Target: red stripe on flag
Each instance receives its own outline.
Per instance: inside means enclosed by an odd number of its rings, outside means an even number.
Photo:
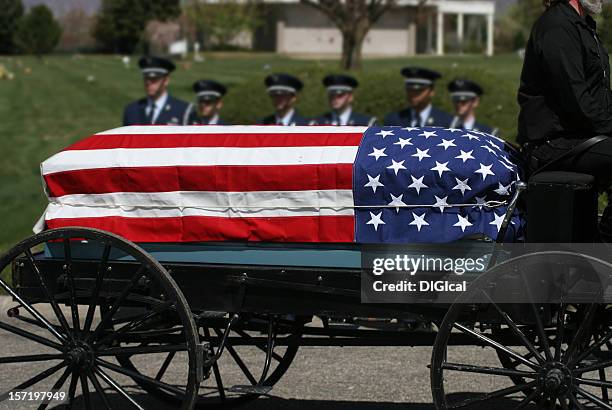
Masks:
[[[73,226],[85,226],[109,231],[135,242],[188,242],[211,241],[261,241],[284,242],[354,242],[354,216],[288,217],[260,218],[233,218],[192,216],[190,217],[162,218],[135,218],[113,217],[75,218],[54,219],[46,221],[48,229]]]
[[[96,194],[116,192],[163,192],[186,191],[211,191],[234,192],[352,189],[352,164],[311,164],[309,165],[263,166],[206,166],[111,168],[68,171],[45,175],[45,180],[49,189],[49,196],[56,197],[72,194]]]
[[[70,146],[64,150],[89,150],[122,148],[126,149],[149,148],[215,147],[242,147],[246,148],[267,147],[332,146],[359,146],[363,133],[317,133],[313,131],[313,133],[253,134],[243,133],[203,134],[137,134],[95,135],[80,141]]]

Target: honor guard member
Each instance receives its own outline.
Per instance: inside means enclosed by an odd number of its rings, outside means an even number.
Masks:
[[[455,116],[451,123],[450,128],[478,131],[494,135],[498,134],[498,129],[487,126],[476,121],[476,110],[480,103],[481,96],[483,95],[483,90],[481,86],[473,81],[461,79],[456,79],[448,84],[448,90],[455,109]]]
[[[358,82],[355,78],[345,75],[328,75],[323,80],[323,85],[327,88],[328,99],[331,111],[323,115],[316,120],[316,124],[323,125],[346,126],[370,126],[374,125],[376,118],[357,113],[352,110],[352,105],[354,97],[353,93],[354,89],[358,87]]]
[[[220,111],[223,105],[222,97],[226,94],[226,87],[216,81],[210,80],[199,80],[192,85],[193,89],[196,94],[198,103],[198,112],[199,118],[196,119],[195,123],[205,125],[227,125],[220,117]]]
[[[140,125],[163,124],[183,125],[192,124],[196,119],[193,104],[172,97],[167,91],[170,73],[175,69],[175,65],[167,59],[149,56],[140,58],[139,64],[143,77],[146,97],[127,105],[124,110],[123,125]]]
[[[312,122],[300,116],[295,109],[298,94],[303,87],[303,83],[297,78],[288,74],[280,73],[268,75],[265,79],[265,85],[275,110],[275,113],[258,121],[262,125],[270,125],[274,124],[278,125],[293,126],[310,125]]]
[[[384,125],[410,127],[437,126],[448,128],[453,120],[452,115],[438,109],[432,105],[432,100],[435,94],[435,81],[442,77],[438,72],[424,68],[414,67],[406,67],[401,70],[401,74],[405,77],[405,81],[406,93],[409,107],[401,111],[389,114],[385,118]]]

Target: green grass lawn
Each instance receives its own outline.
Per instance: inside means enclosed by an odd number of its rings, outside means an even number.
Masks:
[[[33,57],[0,57],[0,63],[15,74],[14,80],[0,80],[0,148],[2,152],[0,171],[0,249],[5,249],[31,233],[31,228],[44,209],[45,201],[39,174],[39,163],[74,141],[99,131],[120,126],[123,105],[142,96],[141,78],[133,58],[132,67],[126,70],[118,56],[51,56],[40,60]],[[404,107],[403,81],[399,73],[400,68],[409,64],[421,65],[437,69],[444,74],[435,100],[443,109],[451,110],[445,83],[458,76],[469,77],[482,83],[486,91],[480,114],[480,120],[500,128],[504,137],[510,140],[515,139],[515,125],[518,109],[514,99],[522,62],[513,54],[491,58],[477,56],[417,57],[402,59],[366,60],[363,69],[355,74],[361,82],[357,95],[356,109],[382,118],[386,113]],[[199,78],[214,78],[228,85],[229,91],[225,100],[224,117],[233,124],[248,124],[269,113],[270,109],[263,85],[263,77],[273,71],[284,71],[296,74],[306,83],[298,109],[306,116],[316,116],[326,109],[325,94],[321,81],[324,75],[338,69],[337,61],[297,60],[270,54],[232,54],[207,56],[205,61],[200,63],[182,62],[172,78],[171,91],[175,96],[192,100],[191,84]],[[92,75],[94,81],[86,81]]]

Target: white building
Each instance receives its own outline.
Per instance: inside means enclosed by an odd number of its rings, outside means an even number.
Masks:
[[[493,26],[495,11],[495,0],[426,0],[419,6],[419,0],[398,0],[398,7],[384,15],[371,29],[365,40],[363,51],[364,56],[408,56],[418,54],[445,54],[445,39],[452,39],[460,50],[466,38],[466,20],[470,19],[477,32],[481,33],[482,51],[489,55],[493,55]],[[254,34],[252,46],[254,49],[301,55],[340,55],[342,39],[339,31],[328,18],[317,10],[302,4],[297,0],[264,0],[265,14],[265,24]]]

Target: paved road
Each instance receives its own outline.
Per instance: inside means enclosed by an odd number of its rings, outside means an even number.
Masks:
[[[430,348],[366,347],[305,347],[300,349],[296,358],[286,374],[267,397],[261,398],[242,408],[253,410],[273,409],[292,410],[319,409],[350,410],[378,410],[386,409],[419,410],[432,408],[428,364],[431,352]],[[36,369],[43,370],[51,365],[33,364],[29,366],[14,365],[9,369],[4,364],[0,373],[0,390],[5,391]],[[0,348],[4,354],[9,351],[15,354],[30,354],[36,351],[20,337],[0,330]],[[449,354],[458,360],[477,361],[494,365],[498,363],[494,355],[481,348],[462,347]],[[454,381],[455,392],[466,392],[495,386],[494,377],[475,380],[473,375],[462,374]],[[228,380],[241,374],[226,352],[221,367],[221,373],[227,376]],[[15,409],[36,408],[33,403],[4,401],[0,408]],[[155,373],[163,358],[149,359],[138,366]],[[243,358],[247,364],[256,363],[262,352],[252,349],[243,353]],[[128,408],[122,398],[109,389],[108,394],[113,407]],[[161,408],[160,404],[145,394],[135,393],[136,399],[155,408]],[[508,408],[517,401],[504,400],[493,404],[497,410]],[[50,382],[42,382],[37,386],[37,390],[49,389],[58,376],[54,376]],[[135,384],[130,380],[118,375],[116,379],[129,386]],[[0,316],[4,315],[6,300],[0,299]],[[82,395],[79,394],[78,407],[82,407]],[[50,407],[61,408],[61,404],[55,403]],[[177,369],[176,378],[180,376]],[[5,317],[1,320],[12,320]]]

